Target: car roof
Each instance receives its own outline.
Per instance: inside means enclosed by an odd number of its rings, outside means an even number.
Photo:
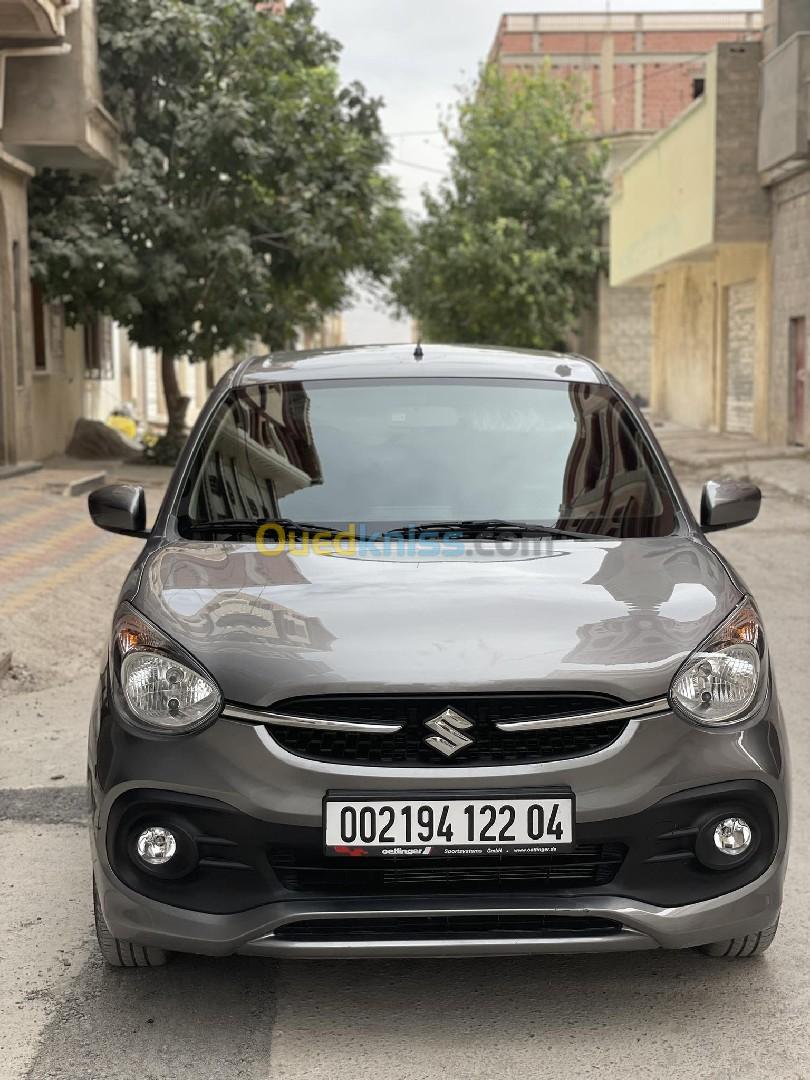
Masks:
[[[606,383],[606,376],[596,364],[579,355],[485,346],[444,345],[425,343],[421,345],[421,356],[414,343],[281,352],[249,358],[236,367],[233,373],[233,385],[248,385],[271,381],[286,381],[370,378],[468,377],[545,380],[563,382]]]

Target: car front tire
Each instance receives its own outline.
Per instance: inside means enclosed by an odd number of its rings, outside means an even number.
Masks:
[[[770,927],[757,933],[723,941],[706,944],[698,947],[700,952],[710,957],[727,959],[748,958],[760,955],[768,949],[774,940],[778,927],[778,920]]]
[[[93,891],[94,919],[96,934],[100,951],[105,962],[111,967],[124,968],[158,967],[166,964],[169,956],[166,951],[158,947],[142,946],[127,940],[118,938],[113,935],[106,924],[94,882]]]

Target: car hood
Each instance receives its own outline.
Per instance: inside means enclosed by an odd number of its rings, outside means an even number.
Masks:
[[[197,658],[218,681],[227,700],[260,708],[291,696],[362,692],[572,690],[609,694],[630,702],[663,695],[682,661],[742,598],[717,555],[697,538],[673,537],[600,541],[523,541],[518,552],[498,553],[494,544],[456,545],[457,556],[386,554],[369,545],[351,555],[261,554],[254,544],[207,542],[167,542],[146,557],[132,601],[139,610]]]

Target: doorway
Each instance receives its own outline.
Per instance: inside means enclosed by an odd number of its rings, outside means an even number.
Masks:
[[[726,418],[725,429],[730,432],[751,434],[753,430],[753,408],[756,326],[756,286],[752,280],[728,286],[726,293]]]

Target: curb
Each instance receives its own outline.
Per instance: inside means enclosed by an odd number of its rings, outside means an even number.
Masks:
[[[0,481],[14,478],[38,471],[42,468],[41,462],[32,461],[30,462],[25,462],[14,465],[4,466],[0,467]]]
[[[106,483],[107,476],[106,472],[99,472],[81,477],[71,481],[66,484],[58,480],[48,481],[45,486],[48,490],[66,497],[74,497],[92,491]]]

